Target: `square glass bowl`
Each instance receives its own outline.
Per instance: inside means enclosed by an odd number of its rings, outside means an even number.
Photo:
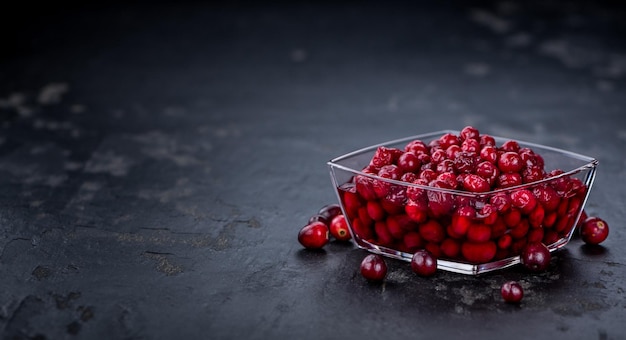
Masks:
[[[427,145],[447,134],[459,135],[459,131],[445,130],[403,138],[367,147],[333,159],[328,164],[333,185],[354,240],[358,246],[371,252],[410,262],[416,249],[426,248],[437,256],[439,269],[464,274],[475,275],[505,268],[520,263],[521,250],[529,242],[543,242],[552,252],[568,244],[577,225],[593,183],[598,163],[596,159],[556,148],[515,140],[521,148],[529,148],[541,157],[546,172],[559,169],[548,177],[536,181],[483,192],[449,189],[382,177],[366,168],[380,147],[404,150],[408,143],[418,140]],[[492,136],[497,147],[512,139]]]

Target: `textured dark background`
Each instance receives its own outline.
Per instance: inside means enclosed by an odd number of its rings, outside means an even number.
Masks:
[[[626,234],[624,230],[626,195],[626,11],[618,2],[495,1],[367,2],[154,2],[97,2],[81,5],[23,2],[0,11],[0,330],[4,339],[251,339],[454,338],[507,339],[550,338],[620,339],[626,334]],[[336,202],[325,161],[354,149],[388,140],[443,129],[459,129],[469,124],[486,133],[545,144],[596,157],[601,162],[586,212],[603,217],[611,226],[610,238],[599,248],[584,247],[578,238],[554,256],[548,272],[530,275],[518,267],[477,277],[442,272],[427,280],[413,275],[407,263],[388,260],[390,272],[384,285],[368,284],[357,271],[365,252],[350,245],[333,242],[322,252],[304,251],[295,238],[299,229],[323,204]],[[527,294],[519,307],[501,302],[498,289],[509,278],[521,281]]]

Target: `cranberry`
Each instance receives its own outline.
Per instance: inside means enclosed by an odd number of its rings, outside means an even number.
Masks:
[[[490,204],[495,207],[495,208],[500,214],[508,212],[511,207],[511,204],[509,196],[505,193],[501,192],[499,192],[490,197]]]
[[[422,200],[417,200],[417,201],[409,199],[406,203],[405,207],[405,212],[408,217],[415,222],[422,223],[426,221],[428,217],[428,206],[426,202]]]
[[[418,179],[418,176],[413,172],[405,172],[402,176],[400,180],[404,182],[412,183],[413,182]]]
[[[466,152],[466,153],[474,155],[478,155],[480,151],[480,144],[478,140],[472,139],[467,139],[462,142],[461,147],[462,151]]]
[[[433,219],[431,219],[426,222],[419,225],[419,232],[422,237],[425,241],[430,242],[438,243],[442,242],[445,237],[445,232],[443,227],[440,223]]]
[[[550,264],[551,256],[549,249],[542,243],[534,242],[536,243],[528,243],[523,249],[521,255],[521,262],[525,268],[529,270],[534,272],[538,272],[546,270]]]
[[[496,144],[495,138],[489,135],[484,134],[480,136],[480,145],[483,146],[495,146]]]
[[[598,217],[588,217],[582,225],[580,231],[581,237],[583,241],[587,244],[596,245],[601,243],[608,237],[609,231],[609,226],[605,221]]]
[[[379,146],[376,151],[369,164],[379,168],[384,166],[393,164],[399,157],[404,151],[394,148],[390,148],[382,146]]]
[[[441,249],[442,254],[448,257],[449,258],[454,258],[458,256],[460,252],[460,245],[459,241],[451,238],[447,238],[442,242],[440,247]]]
[[[308,221],[308,224],[310,224],[314,222],[321,222],[327,225],[329,224],[329,220],[324,216],[320,214],[316,214],[312,216],[311,216]]]
[[[438,173],[431,169],[425,169],[421,171],[418,177],[427,181],[427,183],[428,183],[436,179]]]
[[[457,209],[453,215],[451,224],[451,228],[454,234],[459,237],[464,236],[467,232],[473,220],[476,215],[475,209],[469,206],[464,206]]]
[[[412,257],[411,263],[411,267],[414,272],[419,275],[424,277],[431,276],[435,274],[437,270],[437,260],[434,255],[424,249],[422,249],[415,252]]]
[[[478,175],[472,174],[468,174],[464,177],[463,184],[463,188],[468,191],[473,192],[485,192],[490,190],[490,186],[487,180],[482,177]]]
[[[413,252],[423,247],[424,246],[424,242],[422,238],[419,234],[419,233],[414,231],[410,231],[405,234],[403,238],[403,243],[406,248],[407,248],[408,252]]]
[[[469,226],[467,233],[467,240],[478,243],[489,241],[491,237],[491,228],[484,224],[480,224],[476,223]]]
[[[522,174],[521,172],[522,178],[524,183],[530,183],[542,180],[545,176],[545,174],[543,168],[536,166],[532,165],[534,166],[528,166],[522,170]]]
[[[494,258],[496,254],[497,248],[496,244],[492,241],[482,242],[483,243],[469,242],[469,241],[463,243],[461,247],[461,251],[464,258],[468,261],[472,263],[484,263],[488,262]]]
[[[383,281],[386,276],[387,272],[387,266],[382,256],[375,254],[368,254],[362,261],[360,267],[360,271],[363,277],[370,281],[378,282]]]
[[[332,219],[338,215],[342,214],[341,206],[337,204],[330,204],[323,206],[318,212],[318,214],[326,218],[327,222],[326,221],[327,225]]]
[[[454,160],[453,165],[454,163],[454,169],[459,173],[473,173],[476,167],[476,157],[472,154],[468,152],[464,151],[457,155],[457,156]],[[470,141],[475,141],[474,139]]]
[[[361,197],[366,200],[371,200],[377,198],[376,190],[375,192],[374,187],[374,179],[363,175],[359,175],[354,178],[356,190]]]
[[[521,185],[523,182],[522,176],[518,173],[501,173],[498,177],[496,181],[497,185],[497,187],[502,188],[506,188]]]
[[[471,139],[478,140],[480,135],[479,130],[474,127],[470,126],[465,126],[460,132],[460,138],[463,140]]]
[[[495,165],[495,164],[488,161],[483,161],[478,164],[475,169],[474,173],[490,181],[490,183],[495,183],[496,180],[500,173],[498,168]]]
[[[513,140],[508,140],[502,144],[501,149],[505,151],[506,152],[518,152],[520,149],[519,143]]]
[[[377,221],[374,226],[375,233],[377,237],[378,242],[384,245],[390,245],[394,242],[393,237],[387,226],[385,222],[381,221]]]
[[[400,169],[405,173],[409,172],[415,172],[419,170],[421,163],[417,155],[411,152],[404,152],[398,159],[397,164]]]
[[[438,164],[445,159],[446,159],[447,156],[444,150],[440,149],[438,149],[431,153],[431,162],[435,164]]]
[[[351,235],[344,215],[336,215],[332,220],[329,226],[329,231],[332,236],[336,239],[340,241],[346,241],[351,239]]]
[[[505,152],[498,158],[498,167],[502,172],[507,173],[517,173],[521,171],[524,165],[520,156],[515,152]]]
[[[454,145],[459,145],[460,143],[459,139],[455,134],[451,133],[446,133],[440,137],[439,140],[439,146],[444,150],[448,148],[449,146]]]
[[[543,186],[538,186],[532,189],[533,193],[538,200],[543,206],[546,212],[554,211],[558,206],[560,202],[560,198],[557,192],[550,186],[545,185]]]
[[[537,203],[537,199],[532,192],[526,189],[520,189],[522,190],[517,190],[511,193],[511,201],[512,205],[520,209],[524,214],[530,214],[535,207]]]
[[[444,151],[446,151],[446,155],[448,159],[455,159],[460,152],[462,152],[462,150],[460,146],[458,145],[451,145]]]
[[[413,153],[417,155],[423,154],[427,154],[428,152],[428,148],[424,142],[420,140],[414,140],[410,142],[404,147],[404,151]]]
[[[373,230],[369,224],[365,224],[361,219],[356,218],[351,221],[351,224],[354,231],[355,235],[362,239],[368,240],[372,240],[374,236]]]
[[[386,217],[386,213],[379,202],[378,202],[374,200],[367,202],[366,209],[370,218],[377,221],[384,219]]]
[[[319,249],[328,243],[329,239],[329,230],[326,224],[318,221],[308,224],[301,229],[298,235],[298,240],[305,248],[312,249]]]
[[[455,172],[455,162],[449,159],[445,159],[441,161],[441,162],[437,164],[436,168],[436,172],[441,173],[448,172],[452,173]]]
[[[447,215],[453,208],[455,203],[455,198],[453,194],[442,191],[436,189],[432,189],[427,192],[428,204],[430,211],[435,217],[439,217]],[[432,186],[435,188],[446,188],[447,184],[435,180]]]
[[[483,146],[479,153],[480,158],[483,160],[493,164],[496,164],[498,156],[497,150],[495,146],[487,145],[488,146]]]
[[[480,210],[478,211],[477,218],[482,219],[483,223],[487,225],[491,225],[495,223],[498,218],[498,215],[496,209],[493,205],[489,204],[484,204]]]
[[[504,283],[501,287],[501,295],[504,301],[508,303],[519,303],[522,299],[524,294],[522,286],[518,282],[514,281],[509,281]]]
[[[445,183],[445,187],[451,189],[455,189],[457,185],[457,181],[456,176],[453,172],[443,172],[438,175],[436,180],[440,182]]]

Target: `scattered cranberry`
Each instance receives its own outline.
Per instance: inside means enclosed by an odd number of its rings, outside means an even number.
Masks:
[[[582,225],[580,230],[581,238],[586,244],[595,245],[602,243],[608,236],[609,232],[609,226],[605,221],[598,217],[588,217]]]
[[[327,225],[329,224],[329,221],[326,216],[319,214],[315,214],[310,217],[308,221],[308,224],[310,224],[314,222],[321,222]]]
[[[326,224],[318,221],[308,224],[301,229],[298,235],[298,240],[305,248],[312,249],[320,249],[328,243],[329,239],[329,230]]]
[[[383,281],[387,273],[387,266],[384,260],[380,255],[374,254],[369,254],[361,261],[360,269],[362,276],[368,280],[373,281]]]
[[[327,225],[335,216],[342,214],[341,206],[337,204],[330,204],[323,206],[318,212],[318,214],[326,218],[327,222],[326,221]]]
[[[512,303],[519,303],[522,299],[524,294],[523,289],[519,283],[515,281],[508,281],[503,284],[501,288],[501,295],[505,302]]]
[[[421,276],[431,276],[435,274],[437,269],[437,260],[428,250],[422,249],[415,252],[412,257],[411,263],[411,267],[413,271],[417,274]]]
[[[329,231],[332,236],[337,240],[342,241],[346,241],[351,239],[351,235],[344,215],[336,215],[331,222],[329,226]]]
[[[546,270],[550,264],[551,256],[549,249],[542,243],[530,243],[526,245],[522,251],[521,257],[521,261],[524,267],[534,272],[540,272]]]

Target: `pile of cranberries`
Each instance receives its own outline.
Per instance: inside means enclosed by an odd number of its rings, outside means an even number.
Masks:
[[[324,247],[332,237],[340,241],[349,241],[353,236],[357,243],[363,240],[369,243],[412,254],[411,270],[420,276],[432,276],[437,272],[437,258],[477,264],[519,255],[523,266],[533,273],[547,270],[552,256],[547,246],[569,236],[573,229],[578,227],[583,241],[591,245],[598,245],[608,237],[608,223],[597,217],[589,217],[581,207],[588,189],[580,179],[565,175],[561,168],[546,172],[542,156],[512,140],[497,145],[493,137],[483,134],[469,125],[458,134],[447,133],[428,143],[418,140],[411,141],[402,149],[380,146],[362,172],[339,186],[340,199],[346,216],[338,204],[329,204],[320,209],[299,232],[298,240],[307,249],[318,249]],[[369,254],[361,261],[360,272],[368,281],[383,281],[387,273],[387,266],[383,257],[377,254]],[[504,302],[519,303],[524,295],[520,284],[513,280],[502,284],[501,293]],[[574,224],[580,213],[579,224]]]
[[[438,258],[473,264],[480,264],[520,255],[526,244],[539,243],[549,245],[568,237],[574,227],[588,188],[579,178],[564,175],[564,171],[557,169],[545,171],[543,157],[528,147],[522,147],[513,139],[498,145],[493,137],[479,132],[476,128],[467,125],[459,134],[447,133],[427,143],[415,139],[401,148],[380,146],[362,172],[339,186],[340,198],[357,242],[362,241],[411,254],[420,249],[425,249]],[[547,178],[551,180],[534,183]]]

